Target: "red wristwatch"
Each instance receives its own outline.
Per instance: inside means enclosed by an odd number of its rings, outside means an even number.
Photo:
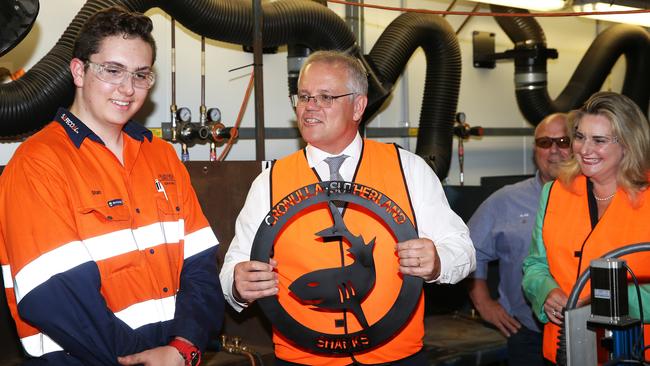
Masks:
[[[176,338],[169,343],[169,346],[176,348],[185,361],[185,366],[196,366],[200,365],[201,359],[201,353],[199,349],[195,346],[185,341]]]

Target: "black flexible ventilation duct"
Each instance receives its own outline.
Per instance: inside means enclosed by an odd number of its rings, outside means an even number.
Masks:
[[[517,102],[522,113],[529,122],[536,126],[545,116],[555,112],[565,112],[579,107],[594,93],[599,91],[615,63],[622,54],[626,57],[626,73],[621,93],[632,99],[647,116],[650,91],[647,84],[650,79],[650,36],[642,27],[620,24],[609,28],[598,35],[583,57],[566,86],[555,100],[551,100],[547,89],[546,66],[547,58],[543,56],[546,46],[544,33],[535,19],[531,17],[496,17],[497,22],[508,36],[515,44],[515,50],[535,50],[536,57],[515,57],[515,82]],[[492,11],[503,13],[516,13],[527,12],[526,10],[502,7],[492,5]]]
[[[86,2],[51,51],[21,78],[13,82],[0,85],[0,135],[7,137],[23,135],[39,129],[50,120],[59,106],[71,104],[74,94],[74,89],[68,67],[71,58],[74,41],[81,27],[90,16],[99,10],[115,5],[122,5],[132,10],[144,12],[153,7],[160,7],[192,31],[210,38],[237,44],[252,45],[252,7],[249,2],[226,0],[215,1],[201,0],[170,1],[154,0],[91,0]],[[287,0],[264,4],[264,46],[276,46],[289,43],[301,43],[313,49],[335,49],[346,50],[355,48],[354,36],[341,18],[324,6],[311,1]]]
[[[40,5],[38,0],[14,0],[4,2],[0,0],[0,56],[8,52],[20,42],[28,33],[31,29],[35,21],[38,14]]]
[[[377,41],[367,58],[376,71],[378,77],[386,89],[391,89],[412,55],[419,46],[423,48],[426,59],[426,76],[419,125],[416,153],[427,161],[441,179],[447,176],[451,159],[452,145],[452,129],[454,123],[460,85],[461,67],[461,54],[455,32],[443,18],[427,14],[403,13],[390,24]],[[369,100],[367,115],[371,115],[377,111],[387,95],[383,99]]]
[[[323,49],[343,50],[358,57],[369,71],[369,109],[364,118],[365,122],[380,108],[415,49],[422,46],[427,57],[427,75],[420,122],[421,129],[418,138],[417,153],[427,159],[441,178],[446,177],[451,157],[452,127],[456,109],[460,78],[460,55],[454,33],[442,18],[426,15],[404,14],[396,19],[388,28],[368,57],[361,54],[355,42],[355,38],[346,24],[338,15],[317,2],[302,0],[284,0],[263,4],[264,19],[263,38],[264,47],[286,45],[300,45],[314,50]],[[99,10],[114,5],[122,5],[134,11],[144,12],[153,7],[160,7],[193,32],[215,40],[250,46],[252,42],[252,5],[247,1],[219,0],[196,0],[174,1],[150,0],[89,0],[82,8],[51,51],[20,79],[0,86],[0,136],[13,137],[29,133],[39,129],[50,120],[58,107],[71,104],[75,92],[68,67],[74,41],[81,27],[90,16]]]

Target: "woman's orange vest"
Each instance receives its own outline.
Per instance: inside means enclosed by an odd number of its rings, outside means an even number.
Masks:
[[[342,312],[330,312],[303,304],[289,294],[288,286],[296,279],[306,273],[321,269],[341,267],[341,250],[338,241],[325,242],[314,234],[334,224],[326,204],[319,204],[302,211],[287,224],[276,239],[274,246],[274,257],[278,263],[279,285],[279,302],[295,320],[311,329],[328,334],[345,334],[345,329],[341,324],[343,317]],[[376,271],[376,284],[361,305],[367,321],[370,326],[384,316],[394,303],[402,283],[395,246],[396,240],[384,224],[364,208],[357,205],[348,205],[343,213],[345,225],[355,235],[362,235],[366,243],[376,237],[375,246],[373,253]],[[363,149],[354,181],[374,189],[391,198],[415,224],[414,215],[396,146],[365,140]],[[414,354],[422,348],[424,300],[421,294],[418,305],[408,322],[396,335],[385,343],[369,351],[355,354],[354,358],[362,364],[375,364],[398,360]],[[301,187],[319,182],[316,172],[309,167],[303,149],[276,162],[271,171],[272,205]],[[334,366],[351,364],[354,360],[348,355],[322,355],[308,352],[298,348],[274,329],[275,355],[282,360],[305,365],[323,365]],[[347,312],[347,333],[353,333],[362,329],[354,314]],[[345,265],[353,264],[354,258],[345,250],[350,248],[344,241]]]
[[[581,273],[590,265],[591,260],[598,258],[611,250],[631,244],[650,241],[650,206],[647,202],[647,191],[641,192],[638,197],[639,201],[634,207],[625,192],[620,188],[592,232],[588,203],[587,184],[585,176],[578,176],[569,190],[558,182],[554,183],[550,191],[542,231],[543,238],[546,249],[549,271],[564,292],[569,295],[576,281],[579,259],[576,255],[585,241],[580,268]],[[641,283],[650,281],[650,252],[641,252],[623,257]],[[545,326],[543,340],[544,357],[555,362],[559,327],[549,321]],[[647,345],[650,340],[650,327],[646,326],[644,332]],[[588,283],[579,298],[583,298],[590,293],[590,287]]]

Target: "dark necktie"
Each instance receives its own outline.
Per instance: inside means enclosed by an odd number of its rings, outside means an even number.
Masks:
[[[339,156],[329,157],[323,160],[328,164],[330,172],[330,181],[342,181],[344,180],[339,171],[344,161],[348,156],[344,154]]]

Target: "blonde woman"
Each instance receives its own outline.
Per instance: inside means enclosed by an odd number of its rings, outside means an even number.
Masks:
[[[544,358],[555,362],[558,333],[563,320],[562,310],[566,306],[567,298],[579,274],[589,266],[590,261],[616,248],[631,244],[650,241],[650,197],[647,192],[650,163],[650,129],[646,118],[635,103],[625,96],[610,92],[600,92],[595,94],[579,109],[569,113],[569,128],[573,132],[572,155],[560,172],[558,180],[549,183],[543,188],[529,255],[524,262],[523,288],[538,318],[544,323]],[[640,281],[645,282],[650,278],[650,253],[644,252],[624,257]],[[638,315],[636,292],[630,291],[630,305],[633,316]],[[645,339],[650,341],[650,333],[646,326]],[[589,292],[587,287],[581,296],[583,300]]]

